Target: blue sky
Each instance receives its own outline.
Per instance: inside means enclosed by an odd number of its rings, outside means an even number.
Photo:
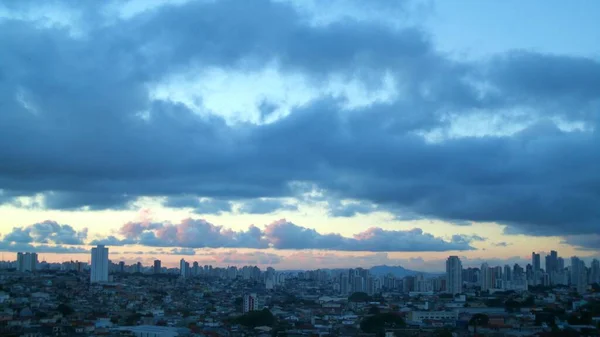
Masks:
[[[7,252],[35,249],[50,260],[86,259],[90,244],[108,243],[114,260],[145,261],[160,258],[172,264],[184,254],[209,264],[272,264],[279,268],[336,267],[357,263],[365,266],[386,263],[440,270],[444,257],[458,253],[467,263],[523,261],[532,250],[590,257],[598,254],[600,164],[598,126],[600,122],[600,27],[595,21],[600,6],[597,2],[521,1],[282,1],[143,1],[70,3],[60,0],[45,2],[0,2],[0,136],[0,249]]]

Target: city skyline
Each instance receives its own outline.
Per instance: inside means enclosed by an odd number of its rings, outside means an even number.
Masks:
[[[574,255],[589,264],[600,255],[600,196],[594,187],[600,185],[599,127],[600,81],[598,3],[464,1],[453,6],[444,1],[335,1],[325,4],[314,1],[260,0],[253,4],[225,0],[143,1],[71,3],[59,0],[40,8],[33,2],[21,1],[0,4],[0,80],[0,249],[8,259],[18,252],[34,252],[47,261],[88,260],[92,246],[106,245],[109,260],[148,265],[160,259],[164,266],[178,265],[181,259],[214,265],[256,265],[288,270],[355,266],[398,265],[414,270],[444,272],[448,255],[459,257],[463,266],[533,264],[533,274],[560,269],[556,250],[568,265]]]

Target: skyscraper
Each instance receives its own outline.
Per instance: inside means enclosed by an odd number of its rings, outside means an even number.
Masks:
[[[541,265],[540,254],[538,254],[534,252],[532,252],[532,257],[533,285],[537,285],[540,283],[541,271]]]
[[[504,268],[503,277],[503,281],[508,282],[512,281],[513,279],[512,274],[512,270],[510,266],[509,265],[505,265]]]
[[[189,276],[189,270],[188,272],[189,267],[189,263],[188,263],[182,258],[180,261],[180,276],[183,278],[185,278]]]
[[[30,253],[28,252],[24,253],[20,252],[18,253],[17,254],[17,271],[22,272],[32,272],[36,270],[38,261],[37,253]]]
[[[92,248],[91,255],[91,270],[90,281],[91,283],[102,282],[108,282],[108,265],[109,267],[108,258],[108,248],[103,245],[99,245],[96,247]]]
[[[449,256],[446,262],[446,288],[448,293],[453,294],[458,294],[462,293],[462,265],[461,261],[458,256]]]
[[[349,277],[347,273],[342,273],[340,276],[340,281],[339,279],[340,284],[339,289],[340,287],[340,292],[342,295],[346,295],[350,292],[349,285]]]
[[[158,274],[161,273],[161,261],[159,260],[154,260],[153,270],[154,274]]]
[[[594,259],[591,264],[590,277],[591,284],[592,283],[600,283],[600,262],[598,259]]]
[[[480,270],[480,279],[481,291],[485,291],[489,290],[492,286],[492,272],[487,263],[483,263]]]
[[[587,273],[584,261],[575,256],[571,257],[571,285],[575,287],[577,292],[581,294],[585,292],[587,288]]]

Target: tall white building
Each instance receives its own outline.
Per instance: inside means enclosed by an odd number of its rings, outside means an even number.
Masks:
[[[32,272],[36,270],[37,268],[38,260],[37,253],[30,253],[28,252],[24,253],[21,252],[17,253],[17,271],[22,272]]]
[[[458,294],[462,293],[462,265],[461,261],[458,256],[449,256],[446,262],[446,289],[448,293],[453,294]]]
[[[91,283],[102,282],[108,282],[109,267],[108,252],[108,248],[103,245],[99,245],[96,247],[92,248],[91,255],[91,270],[90,281]]]
[[[480,270],[480,279],[481,289],[482,291],[486,291],[492,288],[492,271],[487,263],[483,263]]]

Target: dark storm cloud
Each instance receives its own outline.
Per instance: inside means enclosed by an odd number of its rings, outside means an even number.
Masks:
[[[600,252],[600,234],[593,234],[591,235],[571,235],[564,237],[564,241],[561,243],[574,246],[580,249],[593,251]]]
[[[167,198],[163,205],[167,207],[176,208],[194,208],[194,213],[201,214],[210,214],[217,215],[226,212],[231,212],[232,208],[232,203],[228,201],[215,199],[202,199],[192,195],[184,195],[182,196],[172,196]]]
[[[99,11],[80,6],[87,17],[83,36],[73,37],[68,30],[19,19],[0,20],[0,110],[0,202],[11,203],[16,196],[42,193],[47,209],[120,209],[129,207],[137,197],[190,195],[225,200],[294,197],[293,183],[308,182],[341,199],[351,199],[416,216],[459,222],[497,222],[507,225],[506,232],[545,235],[595,233],[600,219],[600,140],[596,130],[600,123],[599,63],[593,59],[512,51],[481,63],[453,61],[436,52],[426,33],[417,27],[393,29],[374,21],[345,19],[326,25],[311,25],[307,17],[285,3],[262,0],[199,2],[158,8],[126,20],[114,20],[105,25]],[[148,86],[170,75],[212,66],[233,70],[258,70],[273,63],[283,74],[303,74],[311,84],[321,84],[333,75],[361,81],[368,89],[379,88],[383,74],[390,74],[402,89],[401,98],[350,110],[342,109],[345,98],[317,100],[294,109],[290,115],[267,125],[229,125],[220,117],[199,116],[180,103],[150,100]],[[515,135],[453,138],[432,144],[418,134],[447,128],[453,117],[481,114],[485,117],[503,116],[507,123],[522,123],[521,110],[530,112],[535,123]],[[176,228],[143,226],[133,237],[146,244],[180,243]],[[265,247],[257,233],[232,233],[196,223],[185,230],[206,226],[215,237],[247,246]],[[562,131],[553,125],[556,118],[585,125],[585,131]],[[368,208],[355,206],[331,211],[333,216],[369,212]],[[318,234],[312,244],[330,243],[341,245],[339,237]],[[196,208],[200,212],[229,211],[209,203]],[[212,245],[201,237],[200,245]]]

